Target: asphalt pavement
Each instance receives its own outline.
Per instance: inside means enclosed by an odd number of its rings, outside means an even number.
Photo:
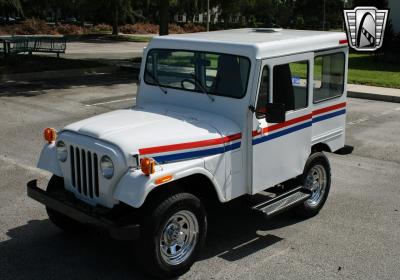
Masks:
[[[319,215],[311,219],[303,220],[284,214],[269,220],[250,211],[242,200],[235,201],[210,214],[209,236],[201,258],[182,279],[400,279],[400,141],[400,104],[349,98],[346,143],[355,147],[353,154],[344,156],[328,155],[332,166],[332,187],[327,203]],[[50,174],[34,168],[43,143],[42,136],[43,127],[53,127],[60,128],[71,122],[118,108],[127,108],[135,103],[136,84],[129,73],[77,79],[61,79],[56,82],[12,83],[0,86],[0,175],[2,179],[0,185],[0,279],[146,279],[131,251],[136,249],[135,244],[114,241],[98,234],[78,236],[69,236],[60,231],[47,219],[44,207],[26,196],[26,182],[34,178],[39,178],[39,183],[45,184]]]
[[[142,56],[143,50],[148,44],[147,42],[124,42],[104,40],[85,40],[87,41],[69,42],[68,41],[67,46],[66,53],[61,56],[72,59],[106,59],[110,60],[121,59],[130,59],[134,57],[138,57]]]

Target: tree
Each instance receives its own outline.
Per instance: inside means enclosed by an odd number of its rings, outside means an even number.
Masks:
[[[10,13],[13,11],[17,12],[19,14],[23,14],[23,12],[20,0],[0,0],[0,6],[1,10],[5,11],[6,21],[7,22],[9,22],[10,18]]]
[[[169,0],[159,0],[159,15],[160,19],[159,26],[159,35],[168,35],[169,15]]]
[[[99,11],[100,14],[108,14],[109,11],[111,11],[111,21],[106,20],[111,23],[112,27],[112,35],[118,35],[119,31],[118,27],[120,22],[125,22],[126,18],[130,16],[134,13],[132,7],[132,0],[107,0],[95,1],[97,2],[86,0],[88,6],[93,8],[93,10]],[[96,8],[97,5],[97,10]]]
[[[294,5],[294,16],[295,22],[299,23],[302,22],[304,26],[294,26],[307,29],[323,29],[324,24],[323,22],[324,6],[323,1],[319,0],[297,0]],[[325,29],[327,30],[342,27],[343,19],[342,13],[343,9],[343,0],[325,0],[325,10],[326,14],[325,23]]]

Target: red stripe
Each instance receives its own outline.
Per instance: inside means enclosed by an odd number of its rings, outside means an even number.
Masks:
[[[199,141],[191,142],[161,146],[139,149],[139,153],[142,155],[147,154],[152,154],[173,151],[188,149],[210,146],[215,145],[222,144],[236,140],[241,139],[242,135],[241,133],[231,135],[220,138],[211,139]],[[288,126],[310,119],[312,116],[321,114],[330,111],[341,108],[346,106],[346,103],[344,102],[324,108],[313,111],[312,114],[309,114],[286,121],[282,123],[277,124],[267,127],[263,128],[263,133],[271,132],[278,129]],[[253,137],[261,134],[261,132],[253,131],[252,134]]]
[[[262,132],[265,133],[273,131],[281,128],[295,124],[312,118],[312,114],[308,114],[306,115],[292,119],[287,121],[263,128]],[[252,133],[253,137],[261,134],[261,132],[253,131]]]
[[[314,110],[312,114],[313,116],[317,115],[330,111],[337,109],[342,108],[346,106],[346,102],[342,102],[344,103],[341,103],[327,107],[321,109],[315,110]]]
[[[161,146],[147,148],[139,149],[139,152],[141,155],[146,154],[150,154],[166,152],[180,150],[195,148],[210,146],[220,144],[222,144],[236,140],[241,139],[241,133],[230,135],[225,137],[206,140],[191,142]]]
[[[339,44],[348,44],[348,40],[346,39],[342,39],[344,40],[339,40]]]
[[[295,118],[282,123],[277,124],[267,127],[263,128],[263,133],[271,132],[272,131],[301,122],[309,119],[313,116],[321,114],[330,111],[341,108],[346,106],[346,102],[344,102],[338,104],[327,107],[313,111],[312,114],[310,114]],[[253,131],[252,134],[253,137],[257,136],[261,134],[261,132]]]

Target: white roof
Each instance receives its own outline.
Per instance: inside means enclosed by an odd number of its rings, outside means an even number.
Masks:
[[[149,48],[166,48],[196,50],[210,51],[237,54],[247,56],[251,58],[264,58],[304,52],[348,46],[343,40],[347,40],[346,34],[342,32],[312,31],[306,30],[247,28],[244,29],[236,29],[219,31],[169,35],[156,37],[149,43]]]

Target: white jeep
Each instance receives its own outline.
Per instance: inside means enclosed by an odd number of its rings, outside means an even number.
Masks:
[[[50,128],[45,130],[46,143],[37,166],[54,174],[45,191],[37,187],[36,179],[28,183],[28,196],[46,205],[49,219],[65,231],[80,232],[89,224],[106,229],[113,238],[128,240],[140,238],[139,245],[143,247],[141,259],[150,273],[162,277],[173,277],[185,273],[196,260],[205,241],[207,230],[207,214],[203,205],[205,201],[226,202],[239,197],[262,193],[266,199],[250,207],[269,216],[291,209],[304,216],[314,216],[323,206],[330,190],[331,178],[329,162],[322,152],[336,152],[344,147],[348,45],[345,33],[310,31],[269,29],[240,29],[213,32],[155,37],[145,49],[139,77],[136,106],[130,109],[114,111],[71,124],[57,132]]]

